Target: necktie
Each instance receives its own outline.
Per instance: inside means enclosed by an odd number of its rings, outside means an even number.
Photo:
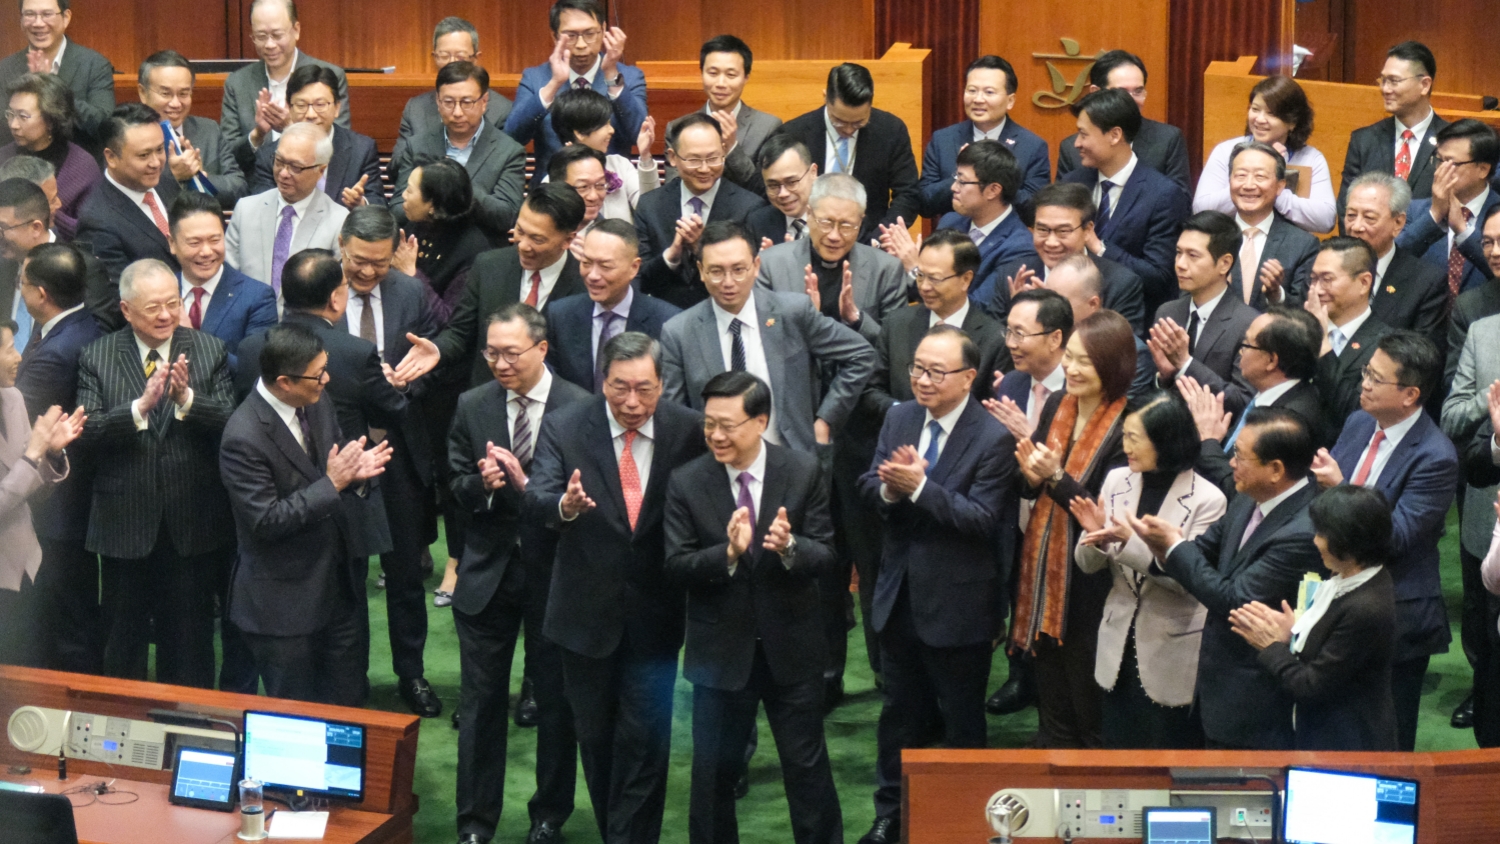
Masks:
[[[1377,430],[1368,446],[1366,454],[1355,475],[1352,482],[1353,486],[1364,486],[1368,479],[1380,447],[1385,438],[1384,430]]]
[[[589,79],[580,75],[579,77],[575,79],[573,85],[575,89],[580,90],[590,89],[591,83]]]
[[[702,219],[706,219],[705,211],[707,206],[701,198],[695,196],[689,199],[687,203],[690,209],[692,215],[696,215]]]
[[[849,146],[850,138],[846,137],[840,137],[837,142],[836,147],[836,160],[830,165],[830,172],[848,173],[849,169]]]
[[[511,441],[512,446],[511,451],[524,468],[529,466],[532,460],[534,448],[534,439],[532,435],[528,409],[533,400],[526,396],[516,394],[514,401],[517,406],[517,413],[513,429]]]
[[[290,249],[295,226],[296,210],[289,205],[283,208],[273,244],[271,274],[271,284],[274,292],[279,295],[282,274],[284,265],[290,256]]]
[[[143,201],[147,208],[154,223],[165,239],[170,239],[169,226],[153,191],[147,191],[144,196]]]
[[[730,352],[730,369],[734,371],[746,371],[746,356],[744,344],[741,334],[744,325],[736,318],[730,322],[729,329],[731,335]]]
[[[144,367],[144,372],[147,379],[151,378],[157,370],[161,357],[156,349],[150,349],[146,357]]]
[[[201,330],[202,320],[202,299],[205,293],[203,287],[194,287],[191,291],[193,300],[188,312],[189,320],[192,328],[196,330]]]
[[[18,294],[16,298],[16,305],[14,309],[14,316],[17,327],[14,337],[14,341],[17,352],[24,352],[30,342],[33,335],[36,331],[36,325],[24,302]],[[19,287],[19,277],[17,283]]]
[[[981,245],[986,237],[986,233],[979,226],[971,224],[971,228],[968,232],[969,236],[976,246]]]
[[[632,531],[635,530],[643,497],[639,473],[633,454],[633,443],[638,435],[637,430],[627,430],[624,434],[624,445],[619,463],[620,482],[626,506],[628,520]]]
[[[1253,226],[1243,230],[1243,242],[1239,257],[1243,288],[1243,295],[1246,305],[1251,303],[1256,289],[1259,264],[1259,249],[1257,240],[1260,230]]]
[[[604,352],[607,342],[619,332],[612,333],[611,328],[618,316],[615,312],[606,310],[597,317],[601,320],[600,330],[597,344],[594,374],[594,390],[596,394],[601,391],[604,378],[605,368]]]
[[[752,494],[750,488],[750,483],[755,480],[749,472],[741,472],[737,479],[739,488],[736,504],[737,508],[742,507],[748,509],[751,527],[753,533],[756,521],[756,513]]]
[[[1252,398],[1251,402],[1247,406],[1242,413],[1236,426],[1228,438],[1225,443],[1224,450],[1227,455],[1233,453],[1233,445],[1245,425],[1245,421],[1249,413],[1256,405],[1256,398]]]
[[[1399,152],[1396,157],[1394,165],[1394,173],[1397,178],[1405,179],[1409,177],[1411,165],[1411,150],[1410,145],[1415,137],[1413,132],[1409,129],[1404,129],[1401,135],[1401,143]]]
[[[375,324],[372,303],[372,297],[370,293],[362,293],[357,295],[361,303],[361,312],[359,324],[359,337],[373,344],[377,342]]]
[[[529,290],[524,300],[525,304],[534,308],[538,307],[540,291],[541,279],[540,271],[533,271],[531,278]]]
[[[1096,229],[1101,229],[1107,224],[1111,212],[1110,193],[1115,186],[1110,180],[1100,181],[1100,196],[1096,218]]]
[[[1329,326],[1328,334],[1333,352],[1336,356],[1341,356],[1346,343],[1346,339],[1342,331],[1337,326]]]
[[[1194,307],[1190,312],[1186,330],[1188,337],[1188,352],[1190,358],[1194,353],[1200,327],[1200,318],[1199,311]]]
[[[1448,259],[1447,278],[1450,307],[1453,300],[1458,296],[1462,283],[1465,266],[1465,259],[1459,248],[1459,240],[1457,235],[1453,235]],[[1465,222],[1470,223],[1473,218],[1473,214],[1467,207],[1463,207],[1462,212]]]
[[[294,412],[301,432],[303,447],[315,464],[317,452],[314,445],[311,425],[305,407],[297,407]]]
[[[943,434],[943,430],[938,420],[933,420],[928,423],[929,442],[923,456],[928,465],[929,472],[938,462],[941,438]]]
[[[797,219],[792,222],[792,230],[794,240],[799,240],[806,236],[807,228],[807,222],[803,219]]]
[[[1050,398],[1051,390],[1041,382],[1035,382],[1032,388],[1032,396],[1027,411],[1028,422],[1032,431],[1034,431],[1045,403]]]
[[[1254,509],[1251,517],[1242,536],[1241,540],[1238,547],[1243,548],[1255,531],[1265,519],[1260,505],[1257,505]]]

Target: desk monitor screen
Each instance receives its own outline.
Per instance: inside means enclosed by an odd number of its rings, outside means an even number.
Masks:
[[[1415,844],[1418,818],[1418,781],[1368,774],[1291,767],[1287,769],[1284,821],[1284,841],[1288,844]]]
[[[1215,809],[1211,807],[1175,807],[1149,807],[1144,809],[1143,818],[1144,835],[1143,844],[1215,844]]]
[[[361,725],[267,712],[247,711],[244,718],[244,776],[259,780],[269,789],[303,792],[308,795],[345,799],[357,802],[362,800],[365,769],[365,735]]]
[[[222,811],[232,811],[235,800],[235,778],[237,755],[232,751],[199,748],[179,744],[176,748],[169,802],[175,804]]]

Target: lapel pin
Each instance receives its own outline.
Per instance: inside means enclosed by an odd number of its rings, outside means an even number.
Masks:
[[[775,324],[775,318],[771,318],[766,320],[765,327],[773,327]]]
[[[1387,293],[1392,294],[1396,293],[1396,288],[1392,285],[1388,285],[1386,289]]]
[[[1353,342],[1351,345],[1353,349],[1358,350],[1361,348],[1361,344],[1357,342]]]
[[[1013,138],[1007,138],[1006,141],[1008,145],[1014,146],[1017,141]]]

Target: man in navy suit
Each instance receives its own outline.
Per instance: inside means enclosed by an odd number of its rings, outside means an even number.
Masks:
[[[1394,579],[1396,595],[1395,638],[1392,666],[1392,691],[1396,713],[1399,750],[1414,750],[1422,683],[1432,654],[1447,652],[1452,637],[1441,590],[1439,543],[1460,476],[1458,455],[1451,441],[1423,409],[1430,392],[1438,388],[1443,360],[1432,342],[1412,331],[1398,330],[1381,337],[1366,367],[1359,407],[1347,420],[1331,453],[1322,451],[1312,467],[1320,485],[1326,488],[1345,482],[1378,490],[1392,506],[1393,534],[1385,566]]]
[[[635,290],[633,284],[642,263],[638,255],[639,242],[633,225],[622,220],[601,220],[585,235],[580,270],[587,292],[553,300],[546,310],[549,358],[553,371],[560,377],[592,393],[601,393],[603,381],[602,351],[610,339],[625,331],[641,332],[657,340],[664,323],[681,311],[677,306]]]
[[[1143,118],[1140,130],[1132,143],[1135,152],[1145,164],[1167,177],[1185,190],[1191,190],[1188,152],[1181,131],[1173,125]],[[1147,100],[1147,70],[1140,57],[1123,50],[1110,50],[1096,57],[1089,71],[1088,93],[1109,89],[1125,90],[1141,109]],[[1059,143],[1056,176],[1060,182],[1065,175],[1082,167],[1075,133]]]
[[[877,734],[876,819],[861,844],[886,844],[900,840],[901,749],[922,746],[931,714],[941,709],[945,747],[982,748],[986,741],[984,703],[993,643],[1003,620],[1006,554],[997,553],[995,537],[1013,535],[1014,438],[970,396],[980,361],[979,347],[959,329],[943,324],[932,329],[918,347],[910,371],[914,401],[895,405],[887,414],[870,469],[860,480],[861,492],[885,519],[884,548],[873,602],[874,626],[880,638],[884,698]]]
[[[995,295],[995,288],[1007,283],[998,273],[999,267],[1018,264],[1039,265],[1040,259],[1034,249],[1032,235],[1015,207],[1023,173],[1016,157],[998,141],[985,140],[971,143],[958,153],[950,190],[951,210],[940,219],[938,226],[965,232],[979,247],[981,260],[969,297],[976,303],[988,303]]]
[[[173,203],[169,215],[172,251],[182,265],[180,275],[184,321],[190,327],[204,331],[221,339],[228,350],[231,369],[236,366],[238,345],[245,337],[262,332],[278,322],[276,296],[268,284],[249,277],[225,264],[224,222],[220,205],[213,196],[193,191],[183,191]]]
[[[539,184],[552,154],[562,146],[547,118],[553,99],[565,87],[590,88],[609,97],[615,107],[612,122],[615,132],[607,153],[628,156],[648,112],[645,76],[638,68],[621,63],[627,37],[619,27],[608,27],[603,5],[596,0],[557,0],[550,9],[549,24],[555,45],[546,63],[524,69],[513,109],[505,122],[504,131],[522,145],[533,142],[535,165],[532,186]]]
[[[1083,166],[1059,179],[1091,188],[1096,208],[1095,233],[1086,241],[1090,254],[1111,259],[1136,272],[1142,278],[1146,312],[1151,315],[1163,303],[1178,295],[1172,263],[1181,223],[1192,213],[1189,195],[1174,182],[1144,163],[1130,146],[1140,130],[1142,118],[1134,99],[1122,89],[1112,88],[1090,93],[1072,106],[1079,130],[1074,140]]]
[[[162,177],[166,169],[165,140],[155,111],[139,102],[119,106],[104,124],[106,173],[80,210],[76,242],[88,250],[104,265],[115,287],[125,267],[136,260],[148,258],[160,260],[174,270],[179,268],[168,242],[167,210],[180,191],[175,179]],[[113,298],[118,303],[118,290]]]
[[[1461,247],[1465,242],[1479,240],[1477,234],[1492,207],[1500,204],[1500,192],[1491,189],[1490,182],[1500,161],[1500,139],[1492,127],[1473,119],[1462,119],[1444,127],[1436,135],[1437,147],[1431,158],[1436,167],[1433,177],[1431,198],[1414,200],[1408,213],[1407,226],[1397,240],[1398,244],[1416,253],[1445,271],[1450,304],[1461,292],[1483,283],[1488,278],[1477,265],[1465,258]]]
[[[1022,176],[1015,193],[1007,192],[1005,201],[1025,207],[1031,196],[1051,182],[1049,151],[1045,139],[1007,119],[1013,107],[1019,79],[1008,60],[995,55],[986,55],[973,60],[966,69],[963,102],[966,119],[934,132],[925,150],[919,187],[922,215],[940,218],[950,210],[950,187],[954,179],[958,154],[965,145],[984,140],[997,140],[1014,154]]]
[[[809,236],[811,223],[809,207],[812,188],[819,175],[819,169],[806,145],[788,134],[774,132],[757,151],[757,164],[769,204],[753,211],[746,217],[744,224],[759,241],[762,249],[790,240],[799,240]]]

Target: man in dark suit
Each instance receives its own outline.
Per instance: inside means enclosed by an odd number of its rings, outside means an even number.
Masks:
[[[822,674],[827,659],[819,640],[817,574],[835,564],[828,488],[815,457],[762,442],[772,406],[768,385],[745,371],[730,371],[715,376],[704,388],[705,435],[711,451],[674,471],[668,490],[665,519],[667,575],[686,585],[688,613],[684,675],[693,685],[693,762],[688,834],[691,841],[713,842],[737,839],[734,786],[744,763],[744,734],[753,729],[758,708],[763,701],[780,754],[794,842],[833,844],[843,841],[842,818],[823,732]]]
[[[232,208],[236,201],[247,194],[247,182],[230,148],[222,143],[219,125],[211,119],[190,114],[196,74],[190,62],[181,54],[171,50],[164,50],[153,54],[142,62],[138,78],[138,95],[141,102],[156,111],[160,119],[169,124],[170,137],[166,137],[167,166],[183,190],[197,190],[213,194],[223,207]]]
[[[1458,456],[1453,444],[1423,408],[1441,378],[1442,359],[1432,342],[1412,331],[1396,330],[1381,337],[1369,362],[1359,409],[1348,418],[1331,453],[1322,451],[1312,467],[1320,486],[1327,488],[1346,482],[1379,490],[1392,508],[1393,531],[1385,564],[1395,583],[1395,641],[1391,671],[1399,750],[1414,750],[1423,680],[1432,654],[1447,652],[1452,637],[1442,595],[1438,544],[1460,479]]]
[[[245,633],[270,696],[352,706],[361,704],[366,683],[359,620],[364,584],[354,579],[348,552],[357,542],[357,515],[370,480],[378,476],[391,453],[389,444],[366,447],[364,437],[345,442],[332,401],[322,400],[324,385],[333,378],[328,369],[328,356],[317,333],[300,323],[270,328],[255,361],[263,374],[255,379],[254,390],[225,425],[219,474],[229,492],[239,545],[227,615]]]
[[[781,130],[805,144],[822,174],[839,172],[851,174],[865,186],[868,196],[865,218],[857,239],[867,243],[880,225],[890,225],[898,220],[915,221],[920,211],[917,169],[907,126],[900,118],[884,110],[873,108],[874,84],[869,71],[862,66],[846,62],[830,70],[825,91],[825,106],[788,121]]]
[[[957,154],[955,174],[951,181],[951,210],[940,219],[938,226],[966,233],[979,246],[981,261],[970,295],[977,302],[989,302],[998,295],[997,288],[1008,285],[1007,280],[998,274],[1001,267],[1023,265],[1036,266],[1041,263],[1033,245],[1033,237],[1020,216],[1015,200],[1023,173],[1016,157],[997,140],[972,142]],[[898,239],[901,233],[891,232]]]
[[[1172,181],[1141,161],[1130,146],[1142,123],[1135,101],[1122,89],[1106,89],[1089,94],[1072,106],[1080,130],[1074,141],[1083,166],[1059,178],[1091,189],[1096,208],[1094,235],[1086,239],[1089,253],[1116,261],[1137,273],[1142,279],[1145,308],[1148,315],[1176,295],[1171,258],[1181,224],[1192,212],[1188,194]]]
[[[1397,242],[1445,273],[1450,304],[1463,291],[1483,283],[1489,277],[1477,265],[1465,259],[1462,248],[1464,241],[1471,240],[1480,227],[1474,223],[1486,219],[1493,208],[1500,205],[1500,192],[1491,189],[1490,184],[1500,160],[1500,139],[1492,127],[1473,119],[1463,119],[1442,128],[1436,135],[1437,147],[1431,158],[1435,166],[1430,198],[1416,200],[1411,205],[1406,227]]]
[[[1098,266],[1084,255],[1075,255],[1063,260],[1049,273],[1046,288],[1058,293],[1069,301],[1075,325],[1104,309],[1102,301],[1103,278]],[[1126,395],[1133,400],[1142,398],[1157,388],[1156,379],[1158,372],[1148,345],[1137,336],[1133,336],[1136,363],[1134,376]]]
[[[1500,206],[1494,206],[1487,217],[1478,222],[1482,235],[1483,250],[1477,257],[1482,260],[1476,264],[1488,273],[1488,281],[1461,293],[1454,303],[1448,326],[1447,359],[1444,371],[1444,384],[1452,384],[1457,368],[1460,353],[1464,346],[1470,327],[1480,319],[1500,313],[1500,282],[1495,281],[1500,274]],[[1474,242],[1474,237],[1465,240],[1465,257],[1473,264],[1477,259],[1469,256],[1468,246]]]
[[[26,179],[12,178],[0,181],[0,313],[16,322],[19,332],[15,342],[17,350],[24,353],[34,329],[38,327],[27,308],[26,301],[21,291],[21,267],[30,251],[39,246],[59,241],[51,225],[53,218],[46,191]],[[112,305],[112,320],[120,321],[117,296],[109,296],[113,288],[98,261],[83,251],[84,299],[92,307],[97,295],[99,311]],[[109,320],[100,319],[101,324],[108,324]]]
[[[146,680],[149,646],[156,641],[156,681],[210,688],[214,681],[213,618],[214,575],[234,541],[222,528],[228,517],[228,502],[216,476],[220,434],[235,405],[226,349],[216,337],[179,325],[181,302],[176,274],[161,262],[146,260],[130,265],[121,276],[122,311],[129,326],[88,344],[79,355],[78,400],[88,415],[83,439],[94,454],[96,469],[86,548],[103,556],[103,613],[106,632],[104,671],[109,676]]]
[[[1343,226],[1347,233],[1368,243],[1377,256],[1370,306],[1374,316],[1391,327],[1414,330],[1429,338],[1441,350],[1447,349],[1449,300],[1445,268],[1436,267],[1397,243],[1407,221],[1407,208],[1411,205],[1410,188],[1405,181],[1387,173],[1371,171],[1359,176],[1347,192]],[[1462,242],[1463,249],[1479,254],[1479,238],[1471,237]],[[1500,210],[1500,203],[1491,207]]]
[[[404,220],[403,195],[414,169],[420,165],[446,157],[459,161],[470,176],[475,200],[473,219],[495,242],[501,242],[513,225],[521,203],[524,184],[525,152],[523,147],[490,123],[485,111],[487,100],[500,95],[491,92],[489,74],[484,68],[466,61],[455,61],[444,66],[437,74],[435,99],[439,119],[408,139],[400,156],[392,158],[395,188],[391,210]]]
[[[1209,609],[1202,633],[1195,705],[1202,714],[1203,731],[1211,748],[1285,750],[1293,748],[1292,698],[1258,662],[1256,651],[1230,629],[1229,612],[1253,601],[1276,607],[1295,602],[1303,574],[1323,569],[1306,509],[1319,490],[1308,476],[1317,445],[1302,418],[1278,407],[1252,409],[1234,447],[1234,475],[1238,494],[1230,502],[1226,514],[1197,539],[1185,541],[1176,527],[1150,515],[1141,520],[1126,514],[1131,528],[1155,554],[1157,566]]]
[[[685,309],[707,297],[698,273],[694,257],[704,226],[719,222],[740,222],[765,203],[757,195],[723,179],[725,164],[722,129],[713,117],[695,112],[674,121],[674,132],[667,133],[668,161],[680,174],[657,190],[642,195],[636,208],[635,223],[641,247],[641,290]]]
[[[288,126],[304,122],[316,126],[332,139],[332,155],[321,176],[321,190],[332,200],[350,209],[365,204],[386,205],[385,185],[374,140],[336,122],[347,101],[337,93],[339,78],[332,68],[319,65],[310,65],[294,70],[286,85]],[[275,159],[279,144],[265,142],[254,148],[249,139],[244,139],[231,152],[249,178],[249,195],[259,194],[276,187]]]
[[[1228,288],[1229,276],[1240,250],[1242,234],[1233,219],[1218,211],[1203,211],[1186,220],[1178,240],[1176,264],[1177,284],[1187,294],[1158,308],[1149,344],[1161,382],[1167,382],[1183,374],[1221,389],[1238,374],[1236,364],[1245,332],[1258,313]]]
[[[1306,307],[1322,323],[1323,335],[1316,378],[1323,405],[1322,419],[1314,434],[1324,446],[1332,446],[1349,415],[1358,409],[1365,367],[1374,353],[1378,340],[1391,329],[1373,315],[1369,303],[1375,264],[1374,251],[1364,241],[1341,235],[1324,241],[1315,260],[1311,278],[1312,288]]]
[[[29,72],[55,74],[72,90],[75,125],[74,141],[95,156],[99,155],[103,144],[102,135],[103,125],[116,105],[112,65],[103,55],[66,38],[65,34],[72,20],[69,0],[23,0],[20,4],[20,27],[28,41],[25,48],[0,60],[0,91],[17,78]],[[0,147],[13,140],[8,126],[0,126]]]
[[[555,412],[588,400],[588,391],[553,377],[545,363],[549,350],[545,320],[531,307],[513,301],[488,318],[484,354],[495,380],[461,394],[447,446],[451,491],[469,516],[453,608],[460,649],[461,684],[457,808],[460,841],[489,841],[500,818],[504,798],[509,681],[517,636],[524,619],[537,682],[539,717],[536,762],[537,791],[530,804],[533,839],[544,825],[554,837],[572,811],[577,755],[571,712],[563,692],[561,655],[550,641],[539,641],[556,539],[552,531],[523,518],[526,480],[541,423]]]
[[[1268,304],[1288,303],[1297,306],[1307,298],[1307,279],[1319,241],[1275,211],[1275,201],[1285,186],[1285,159],[1273,146],[1250,140],[1235,147],[1230,156],[1229,190],[1235,213],[1234,220],[1242,235],[1242,243],[1230,277],[1230,289],[1243,302],[1258,311],[1264,311]]]
[[[1431,99],[1436,71],[1435,59],[1430,49],[1417,41],[1406,41],[1389,49],[1378,81],[1385,111],[1391,116],[1351,133],[1342,174],[1338,213],[1342,220],[1348,192],[1356,178],[1366,172],[1385,172],[1407,181],[1414,199],[1431,196],[1435,166],[1431,159],[1436,148],[1435,136],[1448,123],[1432,110]]]
[[[754,108],[743,102],[742,94],[751,72],[753,56],[749,46],[735,35],[720,35],[706,41],[700,49],[699,66],[707,102],[701,111],[717,120],[724,133],[725,159],[725,178],[757,195],[766,196],[756,159],[760,146],[783,125],[780,118]],[[671,135],[678,118],[667,125],[667,134]],[[668,177],[676,176],[675,169],[669,168]]]
[[[1047,142],[1034,133],[1009,120],[1008,115],[1014,106],[1018,83],[1016,73],[1008,61],[997,55],[986,55],[973,60],[966,69],[963,102],[966,119],[934,132],[925,150],[919,186],[922,215],[940,218],[952,210],[951,197],[958,155],[965,145],[984,140],[996,140],[1014,155],[1020,175],[1014,193],[1006,192],[1006,202],[1028,208],[1030,198],[1052,180]]]
[[[643,333],[657,340],[665,322],[681,311],[677,307],[654,297],[636,292],[632,283],[641,266],[635,229],[630,223],[618,220],[601,220],[585,235],[580,268],[587,291],[551,301],[546,312],[550,365],[557,376],[592,393],[600,393],[603,383],[602,351],[610,339],[625,331]]]
[[[92,253],[104,266],[116,286],[125,267],[136,260],[155,259],[175,270],[180,268],[170,249],[167,211],[180,190],[175,179],[162,177],[165,171],[164,137],[155,111],[141,103],[130,103],[117,107],[103,126],[105,176],[82,206],[75,242]]]
[[[434,28],[432,54],[434,70],[439,71],[448,64],[456,62],[478,63],[480,55],[478,30],[470,21],[450,15],[439,21]],[[404,107],[391,161],[401,159],[404,148],[413,137],[424,133],[440,124],[441,116],[436,97],[431,94],[418,94],[409,99]],[[502,132],[513,105],[512,100],[497,92],[490,92],[482,109],[485,123],[491,128]]]
[[[662,385],[656,343],[644,335],[627,331],[607,343],[604,395],[560,411],[543,422],[527,490],[528,518],[560,532],[543,633],[562,648],[566,696],[573,710],[586,781],[602,840],[607,844],[645,844],[659,839],[666,790],[673,688],[685,624],[683,591],[665,581],[663,516],[669,473],[705,452],[700,413],[661,398]]]
[[[1185,191],[1191,189],[1187,149],[1180,130],[1172,125],[1143,118],[1139,129],[1131,143],[1141,161],[1175,183]],[[1110,50],[1095,58],[1090,70],[1088,92],[1109,89],[1121,89],[1128,92],[1139,108],[1143,108],[1147,97],[1147,73],[1143,61],[1137,56],[1123,50]],[[1089,164],[1082,162],[1076,142],[1077,134],[1066,138],[1059,144],[1056,177],[1059,182],[1069,173]]]
[[[546,174],[549,158],[562,145],[546,117],[554,99],[563,88],[590,88],[609,97],[615,110],[612,125],[616,128],[607,153],[628,156],[648,114],[645,75],[636,67],[621,63],[627,37],[621,28],[608,26],[603,5],[595,0],[556,0],[550,8],[549,25],[555,44],[547,62],[523,70],[514,107],[505,123],[504,131],[521,144],[533,143],[535,174]],[[542,175],[533,175],[532,188],[540,184]]]
[[[751,212],[745,217],[744,225],[764,248],[790,240],[800,240],[810,234],[809,204],[812,188],[819,174],[819,169],[806,145],[789,134],[777,132],[764,142],[757,154],[757,164],[769,204]]]
[[[874,597],[873,621],[880,640],[884,700],[877,732],[876,819],[861,844],[884,844],[901,840],[901,750],[924,745],[933,712],[941,711],[945,747],[982,749],[986,742],[984,705],[993,645],[1004,616],[1005,554],[996,551],[996,537],[1013,535],[1014,439],[971,395],[980,362],[979,348],[959,329],[944,324],[931,329],[913,356],[911,387],[916,401],[898,404],[887,413],[872,464],[860,483],[866,501],[878,508],[885,523],[882,560]]]
[[[168,211],[172,250],[182,268],[180,275],[183,321],[187,326],[213,335],[223,342],[229,355],[231,369],[235,367],[238,345],[248,336],[263,332],[278,321],[276,296],[264,282],[248,277],[225,264],[224,224],[221,207],[215,197],[196,191],[183,191]]]

